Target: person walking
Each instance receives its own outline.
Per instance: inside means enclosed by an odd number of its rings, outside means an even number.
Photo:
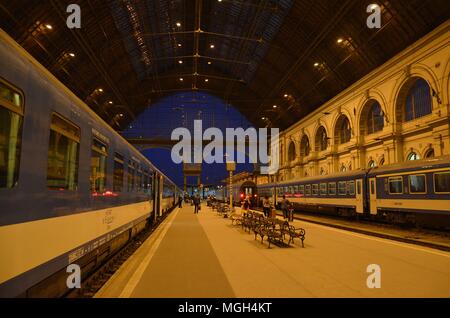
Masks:
[[[197,195],[195,195],[193,199],[194,209],[194,214],[198,214],[198,213],[200,209],[200,198],[197,193]]]
[[[269,217],[270,216],[271,208],[271,203],[268,196],[267,195],[264,197],[263,204],[263,212],[265,217]]]
[[[290,204],[289,200],[287,200],[285,195],[283,195],[283,199],[281,203],[281,207],[283,214],[284,219],[288,219],[289,215],[289,210]]]

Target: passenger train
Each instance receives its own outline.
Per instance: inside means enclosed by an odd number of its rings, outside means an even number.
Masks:
[[[83,277],[98,264],[116,251],[146,226],[173,208],[181,191],[148,160],[110,127],[86,105],[4,32],[0,30],[0,293],[0,297],[56,297],[66,293],[67,266],[74,263],[80,266]]]
[[[257,187],[255,183],[251,181],[246,181],[244,182],[240,182],[234,183],[232,187],[233,199],[233,205],[239,206],[242,201],[247,197],[249,197],[253,206],[256,206],[258,204],[258,200]],[[216,191],[216,199],[221,202],[229,202],[229,195],[230,197],[229,189],[229,185],[225,185]]]
[[[297,181],[281,182],[274,184],[258,185],[258,194],[261,199],[267,195],[275,202],[280,203],[283,195],[292,203],[297,210],[346,216],[355,216],[386,221],[390,223],[406,224],[450,230],[450,156],[416,161],[411,161],[379,167],[316,177],[307,177]]]

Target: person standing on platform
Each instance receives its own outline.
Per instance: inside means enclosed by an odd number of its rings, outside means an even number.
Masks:
[[[290,201],[286,199],[286,197],[287,196],[283,195],[283,199],[281,203],[281,207],[283,214],[284,219],[287,219],[289,216]]]
[[[198,213],[200,209],[200,198],[198,194],[196,195],[195,195],[193,199],[194,207],[194,214],[198,214]]]
[[[182,204],[183,200],[182,196],[179,196],[178,205],[180,209],[182,208]]]
[[[263,202],[263,212],[265,217],[269,217],[270,216],[271,208],[271,203],[268,196],[265,196]]]

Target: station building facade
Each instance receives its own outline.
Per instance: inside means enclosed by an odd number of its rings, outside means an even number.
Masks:
[[[281,133],[280,140],[280,156],[281,166],[278,174],[269,178],[260,178],[258,183],[293,180],[308,176],[325,175],[345,171],[446,155],[450,154],[450,112],[449,89],[450,57],[450,23],[445,23],[360,80],[297,123]]]

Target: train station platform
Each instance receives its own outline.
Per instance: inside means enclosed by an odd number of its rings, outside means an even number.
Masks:
[[[203,206],[199,214],[194,214],[192,206],[186,205],[171,213],[161,225],[121,267],[95,296],[100,298],[119,297],[186,298],[233,298],[328,297],[450,297],[450,253],[429,248],[370,236],[298,220],[293,221],[294,225],[303,227],[306,231],[305,248],[298,241],[291,247],[272,246],[269,250],[267,243],[254,239],[254,235],[244,231],[241,227],[232,225],[230,220],[219,216],[208,207]],[[367,284],[368,274],[367,267],[371,264],[378,264],[381,270],[381,288],[370,289]]]

